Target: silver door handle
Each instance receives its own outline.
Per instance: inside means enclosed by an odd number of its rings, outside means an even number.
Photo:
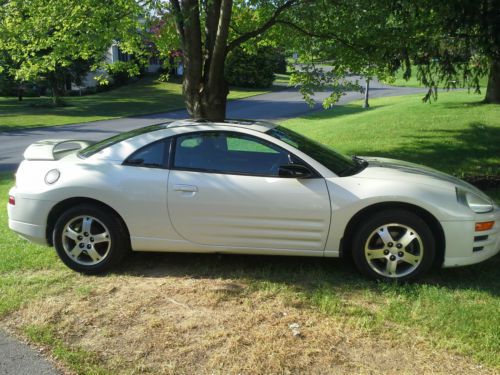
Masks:
[[[176,191],[187,192],[198,192],[198,187],[193,185],[189,185],[179,184],[174,186],[174,190]]]

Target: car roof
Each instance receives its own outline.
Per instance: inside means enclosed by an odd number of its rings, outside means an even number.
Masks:
[[[178,127],[198,126],[203,125],[210,125],[246,128],[261,132],[265,132],[278,126],[278,125],[271,122],[259,120],[235,119],[227,119],[223,121],[211,121],[203,119],[186,119],[163,124],[166,129]]]
[[[99,159],[117,160],[128,155],[135,150],[147,144],[168,136],[175,134],[188,133],[192,131],[198,131],[221,130],[222,127],[228,130],[233,129],[250,130],[265,133],[279,125],[270,122],[257,120],[250,120],[230,119],[218,122],[199,119],[185,119],[169,122],[159,123],[123,133],[126,137],[121,139],[119,134],[114,137],[102,141],[79,152],[79,155],[85,157],[92,157]],[[103,143],[102,147],[95,148],[99,143]]]

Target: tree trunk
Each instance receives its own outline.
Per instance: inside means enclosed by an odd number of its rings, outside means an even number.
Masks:
[[[364,103],[363,107],[365,108],[369,108],[369,87],[370,79],[368,78],[366,78],[365,94],[364,97]]]
[[[194,82],[186,77],[185,76],[183,88],[185,99],[186,108],[193,119],[204,119],[212,121],[222,121],[225,119],[227,98],[229,92],[228,87],[223,78],[218,81],[212,81],[206,84],[201,80],[197,82]]]
[[[201,93],[202,94],[201,109],[203,116],[207,119],[213,121],[223,121],[225,118],[228,91],[228,86],[224,74],[225,62],[227,51],[227,43],[232,10],[232,0],[221,0],[220,2],[214,1],[215,5],[219,11],[216,17],[217,22],[212,25],[207,24],[207,31],[213,28],[216,36],[207,38],[207,46],[209,51],[208,64],[205,64],[204,79],[204,86]]]
[[[206,36],[205,47],[205,55],[203,54],[200,19],[199,0],[184,0],[179,3],[174,2],[174,11],[178,13],[177,29],[182,41],[185,69],[183,81],[183,94],[188,113],[195,119],[205,119],[213,121],[223,121],[225,117],[228,87],[224,77],[224,67],[228,34],[232,7],[232,0],[213,0],[208,3],[207,16],[205,32]]]
[[[287,0],[277,7],[271,17],[255,29],[240,35],[228,43],[229,29],[231,18],[233,0],[170,0],[175,18],[177,32],[180,38],[183,52],[185,69],[184,68],[183,89],[184,99],[188,113],[195,119],[205,119],[213,121],[221,121],[225,119],[227,96],[229,92],[227,83],[224,76],[224,71],[226,56],[232,49],[247,41],[264,33],[277,22],[279,15],[296,4],[299,0]],[[205,23],[204,43],[202,42],[201,21]],[[205,10],[204,14],[200,18],[200,10]]]
[[[188,113],[194,118],[200,118],[200,85],[202,78],[202,50],[200,20],[199,5],[198,0],[183,0],[180,5],[173,2],[179,17],[177,28],[181,38],[183,50],[184,73],[183,82],[183,93],[184,99]],[[185,25],[189,25],[188,30],[184,30]]]
[[[17,91],[18,101],[22,101],[23,99],[24,90],[24,86],[23,85],[19,85],[17,89]]]
[[[61,98],[63,95],[62,89],[61,91],[57,84],[53,86],[52,87],[52,102],[54,106],[62,106],[63,104],[63,100],[62,102]]]
[[[213,121],[224,121],[226,113],[227,96],[229,92],[227,83],[225,81],[222,77],[218,82],[214,81],[210,82],[210,85],[206,85],[203,90],[203,94],[201,102],[201,109],[202,117],[208,120]]]
[[[485,99],[485,102],[488,103],[500,104],[500,60],[492,60],[490,67],[490,71]]]
[[[56,68],[55,72],[50,72],[47,76],[47,80],[52,91],[52,104],[55,106],[63,106],[63,101],[61,98],[65,93],[64,79],[62,77],[60,71],[59,73]]]

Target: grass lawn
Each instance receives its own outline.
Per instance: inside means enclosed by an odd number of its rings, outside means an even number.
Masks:
[[[390,97],[371,100],[369,109],[361,109],[361,101],[315,113],[307,117],[288,120],[284,124],[289,127],[348,154],[392,157],[426,165],[461,177],[465,175],[500,175],[500,105],[482,105],[480,96],[459,92],[440,93],[438,101],[431,104],[421,102],[421,95]]]
[[[69,271],[57,260],[54,251],[24,242],[7,229],[5,209],[0,211],[0,325],[48,350],[65,367],[80,374],[181,373],[444,373],[491,374],[500,372],[500,255],[478,265],[463,268],[435,270],[418,284],[404,285],[370,282],[359,276],[349,261],[311,258],[177,254],[133,254],[115,273],[101,277],[85,277]],[[355,103],[303,118],[285,121],[285,125],[346,152],[395,157],[423,163],[453,173],[492,173],[497,171],[499,158],[500,106],[477,105],[478,98],[460,93],[442,94],[436,104],[420,104],[419,96],[373,99],[371,109],[363,110]],[[0,196],[5,197],[12,181],[9,175],[0,175]],[[299,336],[292,335],[291,324],[299,324]]]
[[[22,102],[18,102],[17,98],[5,97],[0,97],[0,131],[32,127],[61,125],[93,121],[129,116],[171,111],[184,108],[184,104],[179,83],[166,83],[158,81],[155,77],[147,77],[133,83],[110,91],[97,94],[78,97],[70,97],[64,98],[67,106],[55,108],[49,106],[51,98],[25,98]],[[270,91],[266,90],[239,88],[232,88],[229,95],[230,100],[261,94]]]
[[[410,87],[424,87],[417,78],[417,71],[416,67],[412,66],[412,72],[411,77],[407,80],[403,79],[404,70],[401,69],[395,73],[395,79],[385,82],[393,86]],[[488,80],[488,76],[483,76],[480,80],[481,91],[485,93],[486,88]]]

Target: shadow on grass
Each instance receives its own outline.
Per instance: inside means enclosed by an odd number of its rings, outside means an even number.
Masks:
[[[471,102],[447,102],[441,105],[445,108],[448,109],[458,109],[469,108],[473,108],[491,105],[483,101],[483,99]]]
[[[319,111],[300,119],[305,125],[309,123],[313,123],[320,119],[324,119],[335,118],[365,112],[378,110],[386,105],[379,105],[372,107],[364,108],[360,105],[335,105],[328,109]]]
[[[367,280],[358,273],[350,259],[303,257],[236,255],[197,254],[171,253],[132,253],[118,270],[119,273],[143,277],[163,277],[167,276],[216,279],[226,279],[248,281],[270,282],[288,286],[297,291],[310,294],[325,287],[344,291],[366,289],[381,293],[387,285],[397,285],[393,283],[383,283]],[[451,269],[437,269],[430,271],[425,278],[410,286],[429,285],[450,289],[470,289],[484,291],[496,296],[500,294],[500,255],[478,265]]]
[[[0,171],[0,184],[7,184],[11,183],[13,186],[14,182],[14,175],[12,172],[8,172]]]
[[[6,131],[13,128],[23,128],[52,125],[53,118],[58,116],[73,117],[81,117],[80,122],[85,122],[85,118],[106,117],[120,117],[140,114],[164,112],[184,108],[184,102],[181,93],[180,85],[166,84],[161,84],[152,77],[147,77],[139,81],[106,92],[78,97],[68,97],[62,98],[67,105],[60,107],[54,107],[45,105],[51,100],[45,97],[38,98],[34,97],[27,97],[21,103],[15,98],[0,98],[0,131]],[[31,123],[27,126],[22,123],[23,116],[47,116],[48,124],[40,123]],[[18,123],[12,124],[4,122],[19,117]],[[46,119],[41,117],[41,121]]]
[[[363,155],[391,157],[425,165],[454,174],[460,177],[464,175],[500,175],[500,128],[492,127],[480,122],[473,122],[464,130],[453,130],[441,128],[420,131],[419,133],[409,133],[405,135],[406,141],[401,145],[381,154],[376,152],[369,152],[357,151]],[[454,142],[445,142],[440,136],[451,138]]]

